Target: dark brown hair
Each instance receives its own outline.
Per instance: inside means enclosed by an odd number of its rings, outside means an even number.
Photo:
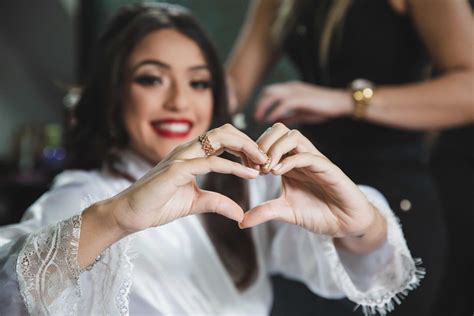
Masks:
[[[215,49],[203,30],[187,9],[180,6],[160,3],[135,4],[122,7],[111,19],[99,40],[92,69],[84,86],[81,97],[75,109],[75,124],[70,130],[68,137],[69,168],[94,169],[104,166],[119,176],[131,177],[120,173],[112,167],[119,158],[116,149],[128,147],[129,139],[122,121],[122,111],[121,94],[124,89],[125,65],[131,52],[144,36],[159,29],[171,28],[183,34],[195,42],[201,50],[204,56],[212,77],[213,115],[212,127],[216,127],[230,121],[227,103],[227,95],[223,70]],[[249,230],[240,230],[235,222],[224,217],[213,214],[206,214],[204,223],[208,233],[216,248],[221,260],[232,277],[234,282],[239,289],[243,289],[250,285],[256,273],[257,267],[255,249]],[[244,209],[248,209],[248,191],[244,180],[230,176],[211,174],[207,178],[203,188],[224,194],[235,200]]]

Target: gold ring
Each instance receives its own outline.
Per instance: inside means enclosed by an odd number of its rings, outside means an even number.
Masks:
[[[269,156],[268,155],[267,162],[266,160],[265,164],[263,164],[262,168],[263,170],[267,170],[270,166],[272,161],[272,158]]]
[[[201,146],[206,156],[208,156],[212,155],[215,151],[215,150],[211,144],[206,132],[199,136],[198,139],[201,144]]]

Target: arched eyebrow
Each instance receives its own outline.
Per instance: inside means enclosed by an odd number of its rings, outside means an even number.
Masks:
[[[132,68],[132,73],[136,71],[139,68],[144,65],[153,65],[163,69],[170,70],[171,68],[171,66],[161,61],[153,59],[147,59],[140,62]]]
[[[147,59],[140,62],[132,68],[132,73],[136,71],[139,68],[144,65],[153,65],[166,70],[170,70],[172,69],[171,65],[168,64],[159,60],[153,59]],[[205,70],[209,71],[210,70],[208,66],[204,64],[203,65],[199,65],[193,66],[188,69],[188,71],[192,72],[196,71]]]
[[[198,66],[193,66],[189,68],[189,71],[194,71],[205,70],[210,71],[209,67],[206,65],[196,65]]]

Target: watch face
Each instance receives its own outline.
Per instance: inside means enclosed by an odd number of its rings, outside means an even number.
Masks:
[[[374,85],[371,81],[364,79],[355,79],[351,84],[351,89],[354,90],[362,90],[366,88],[368,88],[373,89]]]

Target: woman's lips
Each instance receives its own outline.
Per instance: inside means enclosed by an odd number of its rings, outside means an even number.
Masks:
[[[165,119],[163,120],[155,121],[151,122],[152,127],[157,134],[163,137],[170,138],[183,138],[187,137],[190,133],[193,125],[192,121],[185,119]]]

